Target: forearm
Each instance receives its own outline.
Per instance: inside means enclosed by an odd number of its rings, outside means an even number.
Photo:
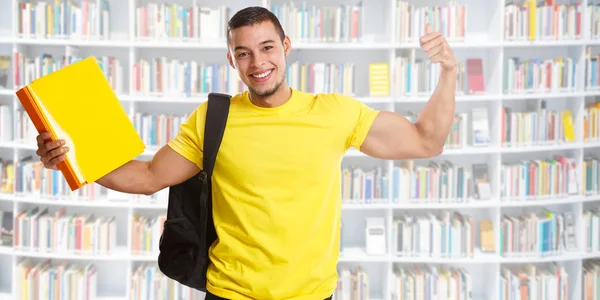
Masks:
[[[155,189],[153,186],[152,173],[150,169],[150,162],[148,161],[132,160],[96,181],[96,183],[109,189],[121,192],[133,194],[142,194],[149,195],[154,193]]]
[[[434,152],[439,152],[444,146],[451,128],[455,112],[455,96],[457,71],[455,67],[454,69],[442,71],[437,85],[431,97],[420,114],[418,119],[416,125],[423,139],[426,148]]]

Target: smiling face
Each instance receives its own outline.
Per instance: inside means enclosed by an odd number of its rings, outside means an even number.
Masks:
[[[252,25],[244,26],[231,30],[229,38],[229,49],[227,57],[231,66],[237,70],[241,79],[246,85],[251,93],[253,98],[266,98],[274,95],[278,92],[288,88],[285,81],[286,69],[286,58],[290,49],[290,39],[285,35],[283,42],[272,22],[268,21],[264,21]]]

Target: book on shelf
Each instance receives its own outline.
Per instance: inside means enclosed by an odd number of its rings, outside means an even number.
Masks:
[[[13,228],[14,224],[13,223],[13,211],[4,211],[0,208],[0,246],[12,246],[13,244],[14,229]]]
[[[484,253],[495,253],[496,249],[495,244],[495,238],[493,221],[488,219],[479,221],[480,241],[480,250]]]
[[[269,8],[274,15],[280,20],[282,26],[286,31],[286,35],[293,39],[302,42],[361,42],[363,37],[364,10],[361,2],[349,5],[342,3],[338,5],[325,5],[317,6],[313,4],[309,5],[310,1],[302,0],[298,5],[293,1],[287,1],[281,4],[276,3],[272,3]]]
[[[600,142],[600,101],[594,100],[586,103],[585,105],[583,117],[583,139],[585,142],[589,142],[593,141]]]
[[[440,64],[434,63],[428,59],[417,58],[414,53],[409,56],[395,56],[393,64],[394,64],[392,76],[394,95],[403,96],[430,96],[436,87],[442,70]],[[468,79],[464,61],[458,61],[456,81],[456,95],[468,94]]]
[[[347,95],[354,95],[355,91],[355,64],[350,62],[341,64],[320,62],[310,63],[303,63],[299,61],[295,61],[287,65],[286,78],[290,87],[310,93],[339,93]]]
[[[369,96],[390,96],[389,75],[389,65],[386,63],[370,63],[369,66]]]
[[[48,132],[51,136],[50,140],[64,139],[69,150],[66,154],[66,158],[57,165],[73,191],[97,180],[143,153],[145,146],[119,101],[94,57],[88,57],[35,80],[17,91],[17,96],[39,133]]]
[[[64,207],[55,210],[38,206],[20,211],[14,218],[14,229],[13,248],[23,251],[49,253],[66,253],[76,255],[104,255],[113,253],[117,246],[117,237],[116,218],[111,216],[96,216],[90,213],[68,214]]]
[[[545,199],[551,199],[566,198],[579,193],[579,184],[577,179],[578,167],[574,158],[556,155],[551,157],[503,163],[501,167],[501,201],[542,201]]]
[[[473,299],[473,275],[468,272],[465,268],[459,267],[451,267],[428,265],[415,265],[411,267],[406,267],[399,265],[394,265],[392,278],[390,282],[390,287],[392,298],[400,300],[409,299]]]
[[[71,299],[92,300],[97,298],[98,286],[98,272],[94,263],[81,264],[64,261],[55,261],[47,259],[38,262],[29,258],[19,260],[16,269],[17,282],[14,283],[17,299]]]
[[[448,41],[453,42],[464,41],[466,35],[468,18],[467,13],[467,5],[459,3],[455,0],[446,1],[442,4],[430,6],[421,6],[413,4],[409,1],[401,0],[395,0],[396,14],[394,17],[394,25],[396,29],[397,35],[396,39],[401,42],[416,41],[425,34],[425,24],[430,24],[433,31],[441,33]]]
[[[148,3],[144,6],[139,6],[135,8],[135,35],[138,40],[168,40],[197,41],[202,40],[203,42],[212,41],[223,41],[226,37],[227,23],[231,16],[231,9],[225,6],[220,6],[216,8],[199,5],[195,2],[190,6],[186,6],[176,3],[171,4],[163,3]]]
[[[341,181],[343,203],[364,204],[387,202],[389,188],[388,177],[381,167],[377,167],[372,169],[363,169],[356,167],[342,168]]]
[[[569,57],[543,58],[533,58],[509,57],[504,62],[504,68],[503,89],[505,94],[565,92],[574,92],[577,67],[574,59]]]
[[[492,197],[491,187],[489,175],[488,165],[483,163],[473,163],[472,166],[472,170],[474,185],[474,195],[476,199],[481,200],[490,200]]]
[[[475,253],[475,221],[469,216],[454,212],[445,211],[437,214],[430,212],[423,216],[416,216],[404,213],[400,216],[395,217],[392,223],[392,254],[396,256],[407,257],[442,258],[456,258],[467,257],[472,258]]]
[[[8,82],[9,77],[10,79],[11,73],[10,75],[11,57],[9,56],[1,55],[0,58],[0,89],[9,89]]]
[[[16,23],[19,37],[26,38],[36,38],[41,39],[60,38],[103,39],[108,39],[110,36],[110,6],[107,0],[58,1],[38,2],[32,2],[19,0],[16,4],[17,6]]]
[[[176,281],[169,278],[162,273],[156,263],[152,264],[143,263],[136,267],[134,267],[131,277],[130,295],[129,300],[165,299],[192,300],[201,300],[205,299],[205,293],[181,284]]]
[[[517,41],[522,40],[567,40],[580,39],[582,36],[582,18],[586,17],[584,14],[584,8],[582,2],[570,3],[558,3],[554,0],[526,0],[522,1],[510,1],[505,4],[504,11],[504,39]]]
[[[561,144],[575,141],[575,133],[573,117],[571,110],[566,110],[558,111],[546,108],[546,100],[540,100],[535,106],[530,106],[527,111],[520,111],[514,112],[512,107],[507,106],[501,107],[501,144],[505,147],[510,147]]]
[[[337,280],[337,285],[334,294],[334,299],[347,299],[366,300],[370,299],[370,282],[368,274],[362,266],[353,267],[341,266],[338,272],[340,274]]]
[[[556,213],[545,209],[542,213],[531,212],[518,216],[514,216],[504,215],[501,220],[499,252],[501,256],[538,256],[559,255],[565,252],[572,252],[578,249],[575,237],[570,235],[577,228],[573,221],[574,216],[573,212]]]
[[[500,273],[498,295],[498,300],[521,299],[542,299],[565,300],[571,299],[570,294],[571,288],[569,282],[572,278],[565,267],[556,263],[545,266],[531,264],[527,264],[520,266],[502,266]],[[589,298],[581,298],[586,300]]]
[[[132,216],[131,225],[131,253],[134,254],[150,255],[155,256],[159,253],[159,243],[163,230],[163,226],[166,219],[166,214],[162,214],[155,216],[145,216],[136,214]]]
[[[474,184],[472,175],[468,168],[456,165],[449,161],[435,162],[437,161],[431,161],[425,164],[421,164],[411,160],[405,160],[400,162],[400,166],[394,166],[392,172],[392,184],[391,188],[393,203],[462,203],[470,201],[474,199]]]
[[[582,175],[582,188],[584,195],[588,196],[591,195],[600,195],[600,156],[596,154],[587,154],[583,156],[582,169],[581,167]]]

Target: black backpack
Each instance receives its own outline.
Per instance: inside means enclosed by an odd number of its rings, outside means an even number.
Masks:
[[[159,248],[158,265],[161,272],[168,277],[184,285],[201,291],[206,292],[206,272],[209,264],[208,249],[217,238],[212,215],[211,177],[217,153],[221,143],[228,115],[231,95],[217,93],[209,93],[204,134],[203,170],[184,182],[170,187],[168,201],[167,216],[159,242]]]

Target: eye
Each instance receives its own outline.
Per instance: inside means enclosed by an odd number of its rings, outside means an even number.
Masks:
[[[243,52],[243,53],[238,54],[238,57],[242,57],[248,54],[247,52]]]
[[[272,46],[266,46],[265,45],[264,50],[269,50],[274,47]]]

